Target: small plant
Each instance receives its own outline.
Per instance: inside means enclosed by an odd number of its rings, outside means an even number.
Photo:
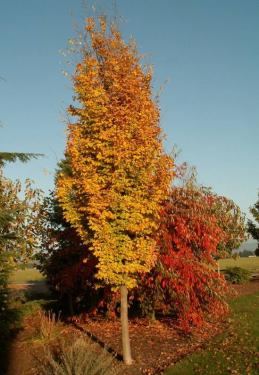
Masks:
[[[40,310],[39,313],[39,332],[43,340],[50,340],[56,337],[56,334],[58,329],[59,315],[57,317],[55,313],[49,311],[45,313]]]
[[[224,272],[224,273],[226,280],[233,284],[242,284],[248,282],[250,279],[251,274],[250,271],[247,270],[240,267],[228,267]]]
[[[59,349],[46,349],[45,354],[43,359],[37,359],[39,375],[112,375],[118,375],[121,367],[115,363],[114,357],[108,353],[106,349],[101,349],[98,345],[83,337],[78,337],[72,344],[63,342],[60,345]]]

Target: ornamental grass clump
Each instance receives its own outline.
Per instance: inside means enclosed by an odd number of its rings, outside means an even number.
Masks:
[[[38,326],[40,336],[42,340],[51,340],[56,338],[59,333],[61,325],[61,323],[59,319],[60,318],[60,314],[56,315],[56,314],[50,311],[46,313],[40,310],[39,313],[39,328]]]
[[[114,358],[106,349],[102,349],[96,344],[89,339],[87,339],[81,336],[71,343],[62,342],[58,348],[52,349],[46,349],[43,359],[37,359],[38,365],[38,374],[42,375],[115,375],[119,374],[121,367],[116,363]]]

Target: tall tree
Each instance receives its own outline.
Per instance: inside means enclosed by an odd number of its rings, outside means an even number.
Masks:
[[[84,242],[98,259],[97,276],[101,282],[121,291],[121,313],[123,356],[126,364],[132,363],[129,341],[127,307],[127,298],[128,288],[136,287],[138,274],[148,272],[154,264],[156,257],[156,244],[152,236],[158,227],[160,204],[167,195],[172,176],[172,160],[163,152],[161,130],[159,124],[159,108],[152,98],[151,85],[152,73],[150,69],[144,69],[141,64],[141,58],[133,44],[126,44],[117,30],[113,25],[108,27],[104,17],[99,17],[99,28],[93,18],[88,18],[86,26],[86,41],[82,53],[82,62],[78,64],[73,77],[75,97],[78,105],[70,105],[68,112],[77,120],[68,124],[68,138],[66,151],[71,163],[72,174],[61,173],[57,181],[57,196],[63,209],[66,220],[71,223]]]
[[[258,244],[257,248],[255,251],[256,256],[259,256],[259,226],[250,220],[248,220],[248,231],[255,240],[257,240]],[[257,224],[259,224],[259,193],[258,195],[258,199],[256,203],[250,209],[251,214],[252,214],[254,219]]]

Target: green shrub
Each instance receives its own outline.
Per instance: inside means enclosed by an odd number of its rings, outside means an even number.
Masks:
[[[247,270],[240,267],[228,267],[224,272],[224,273],[226,280],[233,284],[242,284],[248,282],[250,279],[251,275],[250,271]]]
[[[119,374],[121,368],[115,361],[114,357],[107,352],[107,350],[101,348],[90,340],[83,337],[80,337],[71,343],[61,343],[59,348],[51,349],[45,349],[44,358],[41,359],[37,358],[39,375],[111,375],[115,375]]]
[[[10,268],[8,263],[8,259],[5,253],[0,253],[0,341],[7,336],[9,332],[8,311],[9,294],[8,287],[8,279],[10,271]]]

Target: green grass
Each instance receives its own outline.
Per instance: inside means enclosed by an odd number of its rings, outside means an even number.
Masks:
[[[31,269],[18,270],[16,271],[10,276],[9,281],[12,284],[21,284],[30,282],[35,281],[42,281],[44,280],[44,276],[36,269],[35,268],[31,268]]]
[[[259,292],[253,295],[243,296],[231,302],[231,306],[233,311],[231,316],[229,328],[222,334],[209,343],[207,348],[196,352],[179,362],[174,366],[166,370],[165,375],[193,375],[197,374],[208,375],[224,375],[228,374],[245,375],[255,375],[259,373],[259,319],[258,315],[259,307]]]
[[[244,268],[251,271],[258,271],[259,273],[259,257],[254,257],[256,258],[237,258],[236,260],[232,258],[228,259],[223,259],[219,261],[220,267],[220,269],[224,269],[228,267],[239,267]]]

